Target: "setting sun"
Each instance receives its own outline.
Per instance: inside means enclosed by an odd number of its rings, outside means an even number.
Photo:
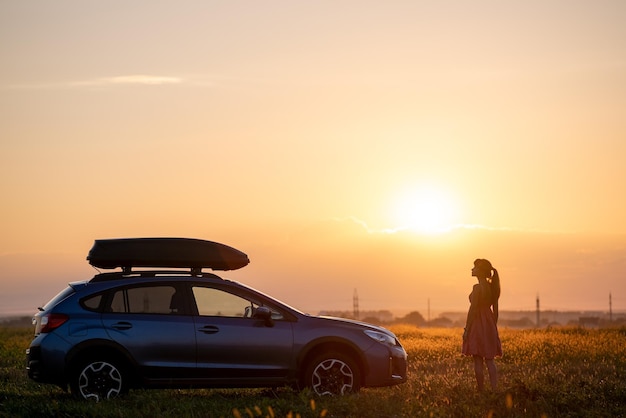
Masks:
[[[406,191],[396,199],[393,208],[393,216],[397,229],[410,229],[422,233],[431,234],[441,232],[449,228],[453,225],[458,214],[458,204],[445,190],[434,185],[427,185],[415,188]]]

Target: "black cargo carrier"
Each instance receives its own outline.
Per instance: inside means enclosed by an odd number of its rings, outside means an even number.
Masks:
[[[203,268],[208,268],[214,270],[233,270],[241,268],[249,264],[249,259],[246,254],[232,247],[219,243],[205,240],[185,238],[123,238],[96,240],[88,255],[87,259],[92,266],[105,269],[112,269],[120,267],[126,272],[130,272],[133,267],[189,268],[193,271],[198,272]]]

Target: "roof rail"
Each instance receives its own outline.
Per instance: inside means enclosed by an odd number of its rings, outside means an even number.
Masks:
[[[220,276],[207,272],[195,271],[193,268],[191,271],[181,270],[135,270],[125,269],[122,271],[100,273],[94,276],[89,282],[100,282],[125,279],[130,278],[144,277],[151,278],[159,275],[182,276],[188,276],[198,278],[210,278],[223,280]]]

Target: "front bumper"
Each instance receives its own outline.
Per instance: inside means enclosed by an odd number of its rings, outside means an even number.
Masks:
[[[408,365],[406,351],[400,346],[389,347],[387,346],[379,346],[376,350],[377,354],[373,356],[371,351],[367,353],[370,361],[369,368],[369,372],[366,377],[364,383],[364,387],[375,387],[390,386],[404,383],[407,379],[407,373]]]
[[[403,349],[402,352],[397,355],[392,355],[390,358],[390,362],[391,378],[398,383],[404,383],[407,379],[407,373],[408,365],[407,356]]]

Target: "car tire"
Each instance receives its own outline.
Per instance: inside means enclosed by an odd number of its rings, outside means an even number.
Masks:
[[[361,374],[358,366],[356,362],[348,356],[340,352],[334,351],[319,354],[310,362],[305,374],[305,386],[309,388],[319,396],[332,395],[343,395],[358,392],[360,388]]]
[[[128,376],[121,362],[110,358],[91,358],[78,363],[71,376],[70,387],[72,393],[75,397],[98,402],[102,400],[115,398],[127,392],[128,388]]]

